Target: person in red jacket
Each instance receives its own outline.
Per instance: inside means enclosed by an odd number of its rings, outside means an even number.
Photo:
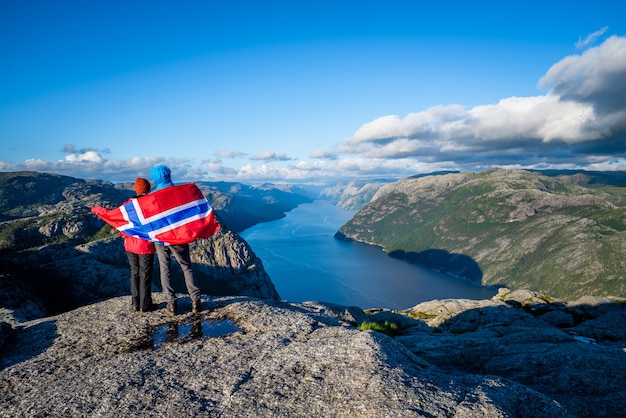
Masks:
[[[120,233],[124,240],[124,247],[129,261],[132,302],[133,308],[136,311],[148,312],[153,310],[154,306],[152,301],[151,288],[154,262],[155,246],[152,242]],[[142,196],[149,193],[151,189],[149,181],[143,178],[137,178],[134,184],[136,195],[132,199]],[[91,210],[94,214],[98,215],[108,210],[99,206],[94,206]],[[130,200],[123,204],[127,204]]]

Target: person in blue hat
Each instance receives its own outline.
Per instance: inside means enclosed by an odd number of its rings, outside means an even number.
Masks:
[[[159,245],[158,242],[155,246],[160,269],[160,278],[163,292],[167,303],[166,308],[167,312],[175,316],[178,312],[176,295],[171,283],[171,260],[172,256],[176,259],[182,271],[186,287],[191,298],[192,304],[192,313],[199,313],[201,310],[201,292],[195,281],[191,265],[189,244],[171,245]],[[160,190],[174,185],[171,179],[171,170],[163,164],[155,167],[150,171],[150,175],[155,185],[154,191]]]

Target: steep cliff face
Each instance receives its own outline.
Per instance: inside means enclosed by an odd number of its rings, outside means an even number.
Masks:
[[[280,298],[270,278],[264,269],[262,262],[255,254],[246,241],[241,238],[234,232],[226,230],[209,240],[198,240],[192,248],[192,260],[200,286],[204,293],[214,295],[243,295],[266,299],[278,300]]]
[[[97,301],[130,293],[129,269],[121,238],[115,236],[75,246],[59,245],[45,246],[32,251],[23,251],[12,255],[10,259],[14,276],[27,283],[31,292],[45,303],[50,312],[60,312]],[[244,295],[268,299],[279,299],[279,295],[260,261],[246,242],[231,231],[225,230],[208,240],[199,240],[193,244],[191,253],[192,265],[197,282],[203,294],[216,295]],[[172,271],[172,278],[175,291],[184,295],[186,290],[180,269],[174,264]],[[160,289],[158,262],[155,257],[153,284],[155,290]],[[5,296],[0,292],[0,301],[5,305]]]
[[[321,198],[329,199],[335,205],[345,209],[358,211],[368,204],[380,189],[384,186],[395,182],[397,179],[373,179],[369,180],[357,180],[345,182],[339,182],[323,187],[319,194]],[[427,174],[421,174],[413,176],[412,178],[418,178],[428,176],[437,176],[457,172],[444,171]]]
[[[128,297],[114,298],[51,317],[15,323],[8,331],[4,324],[6,339],[0,358],[0,416],[113,416],[328,417],[344,416],[383,417],[575,417],[622,416],[626,406],[626,365],[624,355],[626,308],[622,300],[588,297],[568,304],[533,292],[511,292],[504,290],[489,300],[444,300],[427,302],[401,312],[385,310],[366,312],[356,308],[314,302],[294,303],[243,297],[202,297],[203,313],[166,316],[161,293],[154,295],[160,309],[149,313],[129,312]],[[373,323],[395,332],[393,338],[376,331],[358,331]],[[190,312],[189,299],[181,300],[181,312]]]
[[[574,299],[587,294],[602,295],[626,295],[626,259],[622,256],[626,250],[626,190],[609,183],[610,178],[581,173],[547,177],[535,172],[496,169],[475,174],[465,173],[404,179],[382,187],[365,207],[339,231],[337,238],[352,239],[382,246],[391,255],[466,278],[485,285],[503,285],[515,289],[534,289],[562,298]]]
[[[14,282],[22,282],[24,292],[30,293],[32,300],[40,300],[49,312],[57,313],[96,301],[129,293],[129,268],[122,241],[114,230],[90,213],[91,206],[98,205],[114,209],[134,194],[131,184],[114,185],[103,181],[88,181],[63,176],[30,172],[0,173],[0,253],[2,264],[0,272]],[[220,295],[244,295],[269,299],[279,299],[278,295],[261,262],[243,239],[229,229],[215,209],[223,228],[222,232],[209,240],[201,240],[192,245],[192,261],[201,289],[205,294]],[[245,201],[252,207],[271,207],[259,212],[264,220],[285,216],[280,210],[289,210],[306,197],[298,195],[289,190],[274,189],[269,185],[253,189],[231,184],[229,189],[218,192],[221,187],[211,188],[207,198],[224,199],[218,206],[231,217],[237,210],[232,209],[229,202]],[[173,268],[175,291],[186,292],[179,269]],[[12,295],[0,292],[0,306],[8,306],[12,301]],[[246,225],[259,219],[246,218],[244,213],[236,225]],[[155,260],[154,287],[159,289],[158,264]],[[245,198],[232,195],[242,190]]]
[[[335,205],[344,209],[357,211],[363,208],[383,185],[387,184],[391,181],[351,181],[349,182],[339,182],[324,188],[320,193],[320,197],[329,199]]]
[[[379,333],[357,331],[351,323],[364,314],[354,309],[329,305],[276,303],[246,298],[211,298],[202,300],[207,309],[199,316],[181,316],[174,322],[159,311],[147,314],[129,313],[123,299],[113,299],[42,320],[24,324],[6,343],[0,363],[0,411],[2,416],[220,416],[224,417],[351,416],[377,417],[470,416],[565,417],[567,412],[550,398],[517,383],[496,377],[450,372],[431,365],[409,351],[400,343]]]

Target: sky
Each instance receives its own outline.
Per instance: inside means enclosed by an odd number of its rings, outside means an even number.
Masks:
[[[315,183],[339,180],[391,179],[444,170],[479,171],[493,167],[547,169],[626,170],[626,1],[445,1],[371,0],[210,1],[138,1],[0,0],[0,171],[29,170],[120,182],[148,176],[152,166],[164,164],[171,168],[173,181],[301,182]]]

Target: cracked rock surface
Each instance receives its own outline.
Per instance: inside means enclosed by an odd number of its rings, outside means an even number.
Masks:
[[[130,312],[129,297],[118,297],[86,306],[55,316],[26,321],[14,326],[4,345],[0,362],[0,417],[61,416],[197,416],[232,417],[356,416],[369,417],[552,417],[569,416],[565,409],[549,397],[517,382],[493,375],[460,372],[439,367],[412,352],[406,345],[379,332],[358,330],[353,326],[368,319],[361,309],[313,302],[293,303],[244,297],[203,297],[203,311],[197,315],[190,314],[189,298],[180,297],[180,314],[174,317],[166,315],[161,294],[154,293],[157,311],[146,313]],[[415,326],[428,326],[415,319]]]

